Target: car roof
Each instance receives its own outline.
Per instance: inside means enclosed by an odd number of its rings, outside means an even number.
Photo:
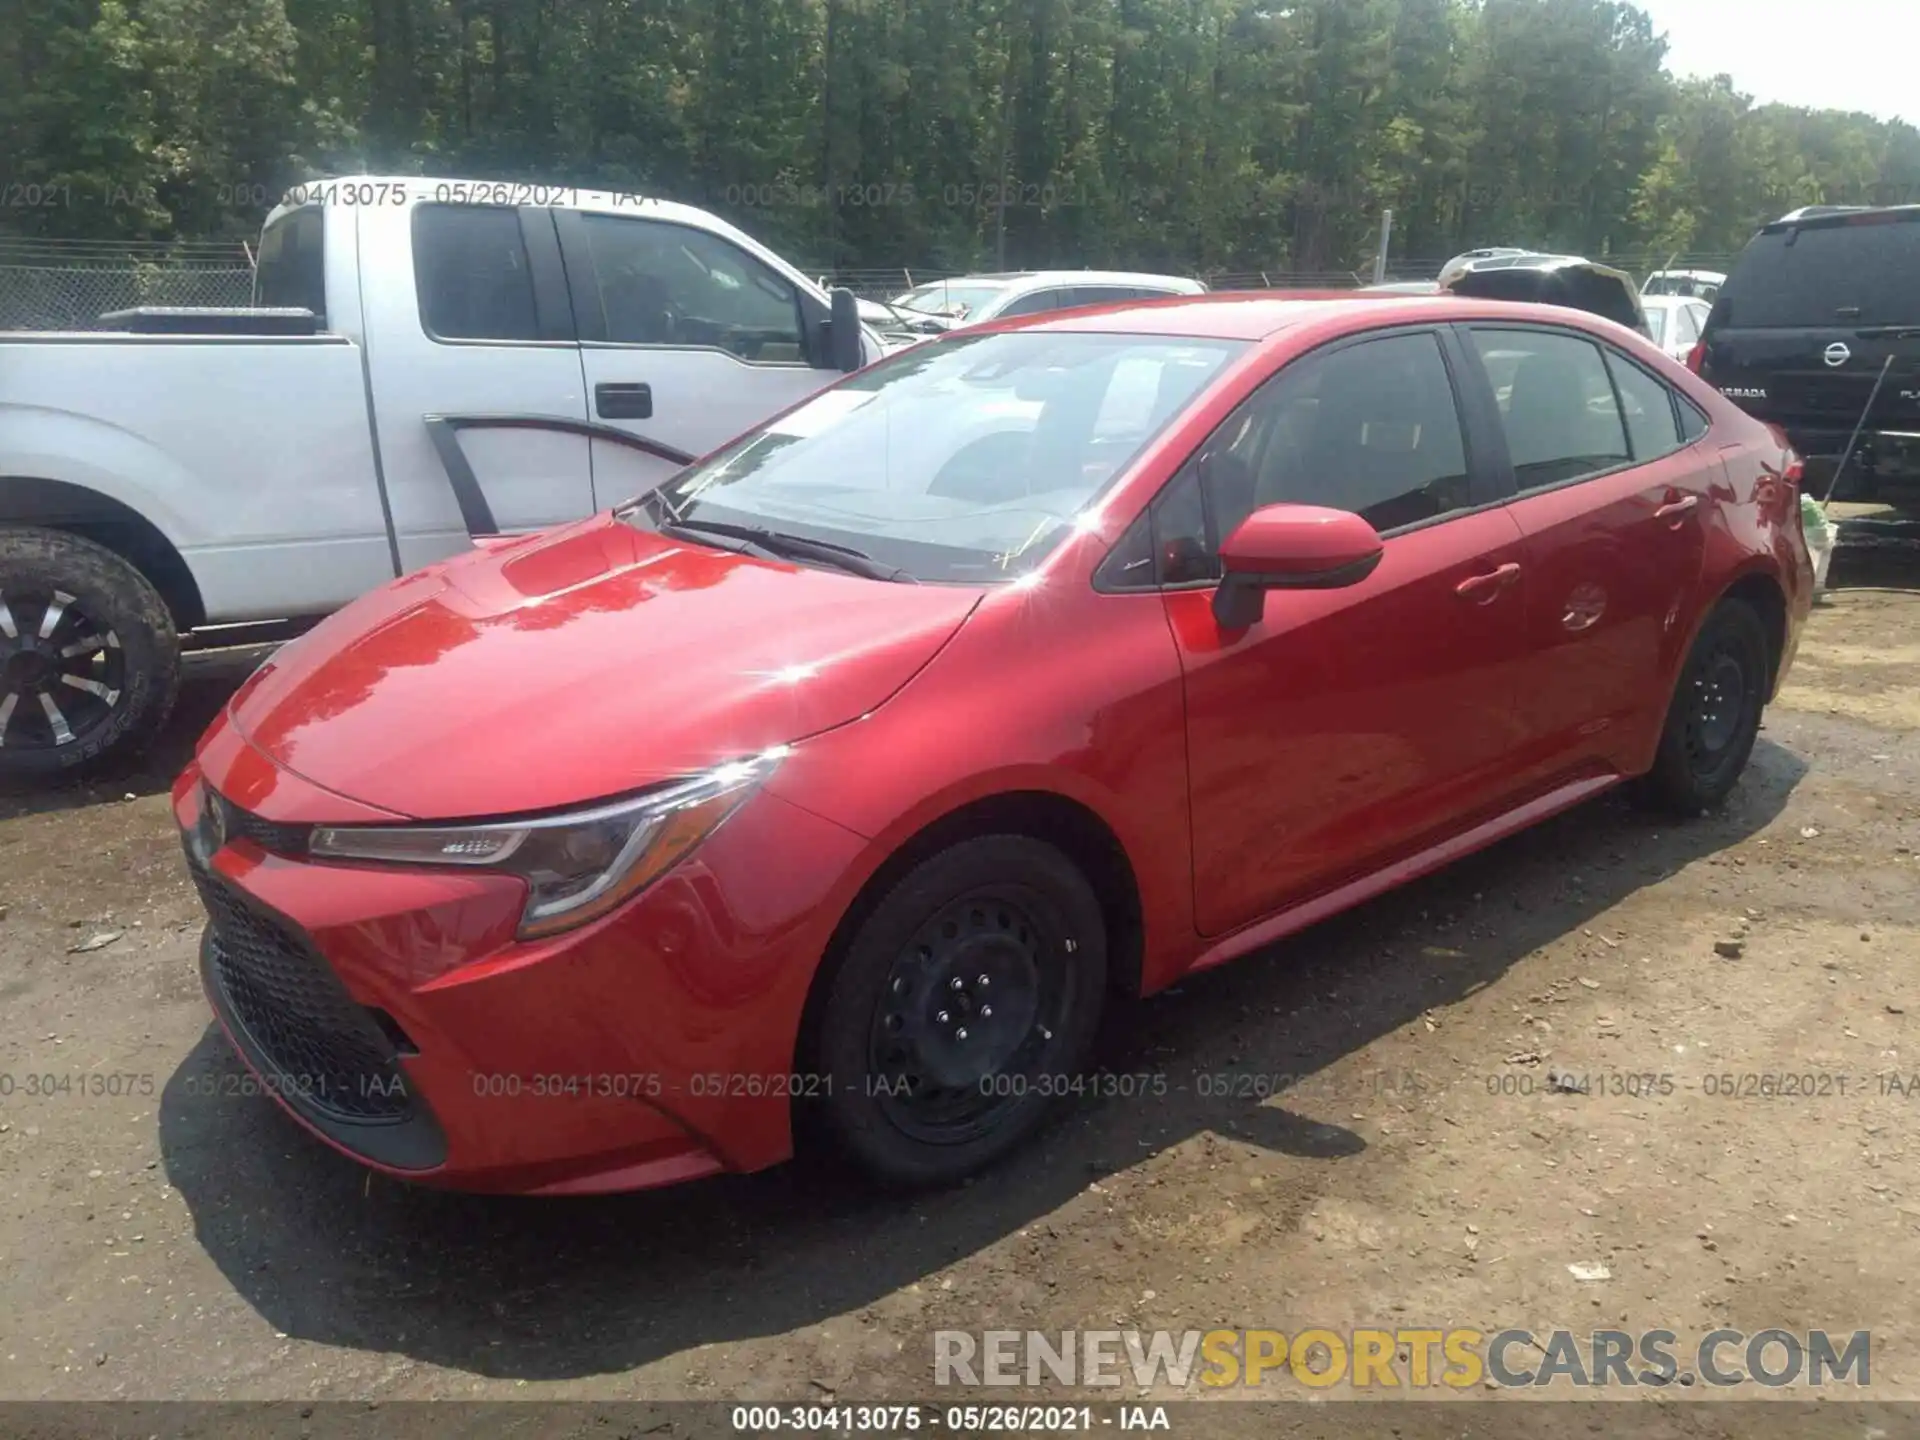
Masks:
[[[1920,204],[1896,206],[1807,206],[1763,227],[1759,233],[1763,235],[1773,235],[1796,229],[1815,229],[1842,228],[1879,223],[1920,220]]]
[[[1125,333],[1201,339],[1264,341],[1292,328],[1316,325],[1335,333],[1363,320],[1381,325],[1490,320],[1523,321],[1635,333],[1603,317],[1569,307],[1509,301],[1468,299],[1447,295],[1401,295],[1379,292],[1341,291],[1292,294],[1271,292],[1222,292],[1139,301],[990,322],[967,333],[1019,329],[1066,333]]]
[[[1702,297],[1690,296],[1656,294],[1642,296],[1643,308],[1650,310],[1657,308],[1665,309],[1691,305],[1710,308],[1710,303]]]
[[[1142,284],[1190,286],[1200,283],[1188,277],[1154,273],[1101,270],[1035,270],[1029,271],[972,274],[922,282],[913,289],[937,289],[943,285],[956,287],[989,284],[1025,288],[1042,288],[1053,285],[1092,284]]]

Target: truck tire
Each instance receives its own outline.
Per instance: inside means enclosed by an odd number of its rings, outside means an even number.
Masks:
[[[0,785],[34,784],[77,777],[133,755],[151,741],[172,711],[180,681],[180,645],[170,612],[151,582],[118,554],[90,540],[64,531],[35,528],[0,529]]]

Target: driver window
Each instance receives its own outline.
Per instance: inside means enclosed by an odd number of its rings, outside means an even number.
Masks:
[[[797,292],[788,282],[749,254],[720,237],[687,227],[618,216],[582,215],[598,290],[586,303],[597,303],[605,319],[605,334],[611,343],[721,349],[749,363],[804,364]]]
[[[1220,543],[1257,508],[1289,502],[1356,512],[1383,533],[1466,509],[1472,504],[1463,433],[1447,366],[1432,332],[1373,338],[1291,362],[1247,399],[1215,430],[1154,501],[1143,521],[1116,549],[1105,583],[1118,590],[1148,584],[1182,586],[1218,581]]]
[[[1467,508],[1471,502],[1464,442],[1451,381],[1436,338],[1430,331],[1370,339],[1292,362],[1244,403],[1209,440],[1199,456],[1216,535],[1226,536],[1256,508],[1281,503],[1316,505],[1358,513],[1382,533]]]

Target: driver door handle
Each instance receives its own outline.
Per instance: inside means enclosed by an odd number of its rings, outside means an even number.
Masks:
[[[1469,577],[1456,584],[1456,593],[1464,598],[1482,603],[1491,601],[1521,574],[1521,566],[1514,562],[1506,562],[1490,572]]]
[[[595,413],[602,419],[650,419],[653,415],[653,397],[649,383],[599,383],[594,388]]]
[[[1694,511],[1699,503],[1699,495],[1689,494],[1680,499],[1664,504],[1655,511],[1655,519],[1660,520],[1677,520]]]

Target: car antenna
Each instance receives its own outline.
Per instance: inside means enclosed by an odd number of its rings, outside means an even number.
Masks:
[[[1893,362],[1894,356],[1889,353],[1851,436],[1847,447],[1829,482],[1821,503],[1823,507],[1830,501],[1837,487],[1839,479],[1852,455]]]

